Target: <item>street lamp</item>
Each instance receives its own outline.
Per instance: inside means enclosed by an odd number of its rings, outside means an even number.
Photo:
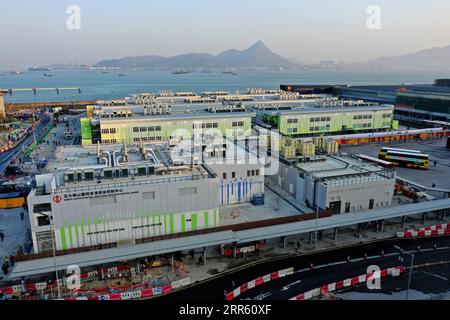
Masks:
[[[54,266],[56,278],[57,288],[58,295],[58,299],[59,299],[61,298],[61,294],[60,290],[58,272],[56,258],[56,241],[54,233],[53,222],[53,217],[50,213],[46,216],[49,218],[50,222],[50,231],[52,236],[52,240],[53,258]]]
[[[318,238],[318,219],[319,215],[320,191],[319,189],[320,185],[320,179],[318,179],[317,182],[318,182],[318,186],[316,192],[317,196],[316,211],[315,228],[315,234],[314,249],[316,249],[316,245]]]
[[[398,246],[394,246],[394,248],[398,250],[402,253],[404,253],[411,256],[411,261],[409,274],[408,281],[406,296],[406,298],[404,299],[408,300],[408,298],[410,286],[412,274],[412,270],[414,261],[414,254],[402,251],[404,250]]]

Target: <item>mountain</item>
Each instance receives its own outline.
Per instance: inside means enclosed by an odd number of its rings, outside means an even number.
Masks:
[[[370,61],[369,60],[369,65],[379,68],[398,69],[405,69],[414,70],[425,69],[440,70],[445,69],[450,70],[450,46],[439,47],[418,51],[419,52],[399,56],[387,57],[383,57]]]
[[[150,55],[131,57],[126,57],[121,59],[105,60],[98,62],[96,67],[145,68],[211,68],[215,67],[222,68],[245,67],[254,68],[258,67],[265,68],[281,67],[286,68],[295,67],[296,64],[272,52],[262,41],[258,41],[250,47],[244,50],[236,50],[234,49],[225,51],[215,56],[210,54],[202,53],[192,53],[168,57]]]

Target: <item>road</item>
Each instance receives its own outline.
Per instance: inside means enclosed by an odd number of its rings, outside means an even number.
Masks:
[[[383,268],[393,267],[402,264],[398,259],[399,253],[392,247],[397,244],[405,250],[416,250],[419,244],[422,250],[416,254],[415,265],[444,260],[450,261],[450,238],[445,236],[440,238],[406,239],[394,239],[377,243],[359,245],[348,248],[304,256],[290,257],[276,261],[270,261],[219,277],[189,288],[158,298],[162,300],[166,299],[224,301],[224,289],[228,292],[246,282],[269,273],[289,267],[294,267],[294,274],[259,286],[240,295],[238,299],[275,300],[287,300],[299,294],[326,284],[342,280],[366,273],[368,265],[377,265]],[[450,282],[443,279],[450,279],[449,264],[427,270],[414,270],[411,288],[425,293],[437,293],[450,290]],[[382,292],[387,293],[396,290],[406,290],[407,276],[403,275],[397,279],[389,286],[382,286]],[[405,264],[409,264],[409,257],[405,256]],[[391,278],[386,278],[385,283],[395,280]],[[312,262],[315,267],[313,270],[309,270]],[[364,254],[367,254],[368,259],[364,260]],[[384,256],[380,257],[381,251],[384,251]],[[350,262],[345,261],[350,255]],[[439,249],[434,249],[435,243]],[[327,266],[320,267],[327,264],[334,264]]]
[[[5,170],[9,162],[15,155],[15,154],[21,150],[23,146],[27,145],[28,143],[34,139],[34,138],[33,134],[29,134],[24,140],[11,150],[7,151],[7,152],[0,154],[0,171],[2,174]],[[41,130],[49,123],[50,119],[50,117],[44,114],[41,114],[41,118],[42,120],[39,124],[35,129],[36,134]]]

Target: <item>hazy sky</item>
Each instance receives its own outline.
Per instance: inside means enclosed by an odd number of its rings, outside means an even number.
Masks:
[[[21,0],[14,1],[0,0],[0,29],[2,33],[0,68],[4,69],[12,65],[22,68],[34,65],[67,62],[79,52],[80,63],[95,62],[104,59],[146,54],[172,55],[190,52],[205,52],[215,54],[230,48],[244,49],[258,40],[262,40],[274,51],[286,57],[306,62],[315,62],[325,59],[348,62],[369,60],[384,55],[398,55],[432,47],[450,45],[450,0],[309,0],[208,0],[131,0],[127,1],[109,0]],[[366,26],[367,15],[366,10],[369,5],[378,5],[381,9],[381,30],[369,30]],[[66,12],[68,5],[78,5],[81,10],[81,30],[69,30],[65,24],[69,16]]]

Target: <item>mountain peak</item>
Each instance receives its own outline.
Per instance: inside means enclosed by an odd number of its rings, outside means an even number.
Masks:
[[[251,50],[251,49],[255,50],[255,49],[259,50],[263,49],[265,50],[269,50],[270,52],[270,49],[260,40],[256,41],[251,47],[247,48]]]

